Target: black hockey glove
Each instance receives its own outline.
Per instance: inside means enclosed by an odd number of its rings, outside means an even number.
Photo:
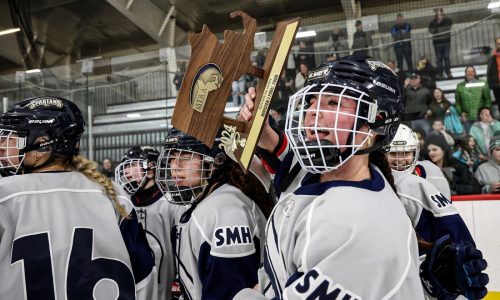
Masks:
[[[481,272],[486,269],[487,264],[482,255],[481,251],[469,244],[453,244],[448,234],[435,242],[433,247],[427,255],[425,260],[420,267],[420,277],[424,288],[430,296],[440,299],[454,299],[463,294],[468,299],[481,299],[485,297],[487,293],[486,285],[489,281],[488,275]]]

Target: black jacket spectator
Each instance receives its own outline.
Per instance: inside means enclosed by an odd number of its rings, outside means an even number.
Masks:
[[[430,90],[420,84],[418,75],[412,74],[410,78],[410,85],[405,89],[404,94],[406,98],[406,103],[405,114],[416,114],[419,112],[421,114],[415,115],[415,119],[420,119],[424,116],[428,109],[428,104],[431,100],[430,95]],[[415,83],[411,82],[415,80]]]
[[[434,45],[439,44],[450,44],[451,38],[451,33],[450,31],[453,23],[451,19],[447,17],[443,17],[442,21],[438,23],[438,21],[436,18],[431,21],[429,25],[429,32],[434,35],[433,36],[433,43]]]

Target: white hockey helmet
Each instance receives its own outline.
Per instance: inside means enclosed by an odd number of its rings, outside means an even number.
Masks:
[[[395,136],[389,146],[389,150],[387,154],[388,161],[390,166],[393,171],[403,173],[412,173],[414,170],[418,159],[419,153],[419,141],[416,133],[412,131],[413,130],[404,124],[400,124]]]

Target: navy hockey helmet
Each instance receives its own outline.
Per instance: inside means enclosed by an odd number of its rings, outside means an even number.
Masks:
[[[310,172],[321,173],[336,169],[342,165],[355,154],[364,154],[377,150],[390,143],[396,132],[405,106],[401,88],[395,73],[381,61],[370,57],[362,56],[348,56],[335,61],[323,63],[309,73],[303,88],[290,97],[286,126],[285,131],[291,143],[292,149],[300,159],[302,167]],[[311,113],[315,115],[333,113],[337,116],[347,116],[354,119],[354,124],[352,128],[341,128],[336,124],[328,126],[317,118],[312,122],[306,124],[306,114]],[[368,140],[372,132],[377,133],[377,139],[375,143],[366,149],[360,150]],[[319,99],[334,99],[335,106],[317,101],[311,105],[312,98]],[[343,108],[342,102],[351,102],[355,108],[347,113]],[[342,142],[338,137],[349,132],[347,140]],[[368,132],[359,130],[364,125],[368,125]],[[363,137],[360,143],[359,136]],[[330,138],[324,139],[329,134]]]
[[[77,155],[80,150],[80,140],[81,136],[85,130],[85,121],[80,110],[77,105],[66,99],[58,97],[45,96],[30,98],[18,102],[9,108],[8,111],[0,116],[0,139],[4,154],[0,159],[0,169],[10,169],[10,174],[17,174],[23,164],[24,157],[25,153],[35,150],[40,151],[48,151],[49,148],[54,155],[67,156]],[[16,148],[19,155],[17,159],[10,155],[12,148]],[[41,137],[47,137],[42,141],[35,141]],[[17,164],[12,164],[13,160],[17,160]]]
[[[224,164],[226,157],[223,150],[219,147],[221,140],[218,134],[211,149],[195,138],[173,128],[165,140],[164,144],[165,148],[158,159],[158,166],[156,172],[156,182],[168,200],[176,204],[189,204],[194,202],[199,194],[203,192],[214,172],[217,168]]]
[[[152,147],[148,146],[134,146],[128,150],[126,154],[122,157],[121,162],[115,169],[115,180],[124,190],[130,194],[134,194],[138,190],[146,184],[148,176],[148,171],[153,170],[156,168],[158,158],[160,153]]]

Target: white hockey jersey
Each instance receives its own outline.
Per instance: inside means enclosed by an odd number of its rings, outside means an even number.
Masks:
[[[418,161],[415,170],[415,174],[420,177],[426,179],[436,187],[447,199],[451,199],[451,192],[448,180],[446,178],[442,172],[440,168],[430,161],[425,160],[423,161]]]
[[[418,236],[428,242],[432,243],[443,236],[449,234],[452,240],[457,243],[464,242],[469,242],[475,244],[465,223],[452,203],[450,199],[445,197],[436,187],[425,179],[412,174],[393,172],[395,183],[398,190],[398,194],[404,206],[406,211],[412,222]]]
[[[172,284],[175,278],[174,255],[172,244],[171,234],[174,229],[174,224],[176,215],[180,215],[186,210],[186,206],[175,205],[167,201],[158,187],[156,185],[146,190],[140,190],[130,197],[137,213],[139,221],[145,230],[148,242],[155,255],[155,262],[158,272],[158,299],[163,300],[167,300],[171,299],[171,290]]]
[[[91,181],[79,172],[48,172],[7,177],[0,179],[0,299],[10,300],[25,299],[31,300],[36,299],[52,300],[61,299],[156,299],[157,295],[154,261],[144,233],[138,223],[130,201],[126,195],[119,195],[120,200],[131,214],[131,218],[121,219],[110,199],[106,197],[101,186]]]
[[[371,166],[372,179],[359,182],[335,181],[319,183],[316,175],[308,174],[304,179],[303,185],[294,192],[282,196],[267,223],[264,268],[271,287],[262,282],[261,290],[266,296],[260,298],[289,299],[424,299],[423,291],[418,273],[418,253],[416,236],[411,223],[400,201],[378,170]],[[259,299],[258,293],[246,288],[238,294],[234,299]]]
[[[235,294],[243,288],[253,287],[258,283],[257,272],[262,259],[265,221],[263,214],[253,201],[234,186],[224,184],[215,189],[210,195],[184,213],[177,227],[176,245],[175,245],[177,265],[182,289],[185,299],[232,299]]]

